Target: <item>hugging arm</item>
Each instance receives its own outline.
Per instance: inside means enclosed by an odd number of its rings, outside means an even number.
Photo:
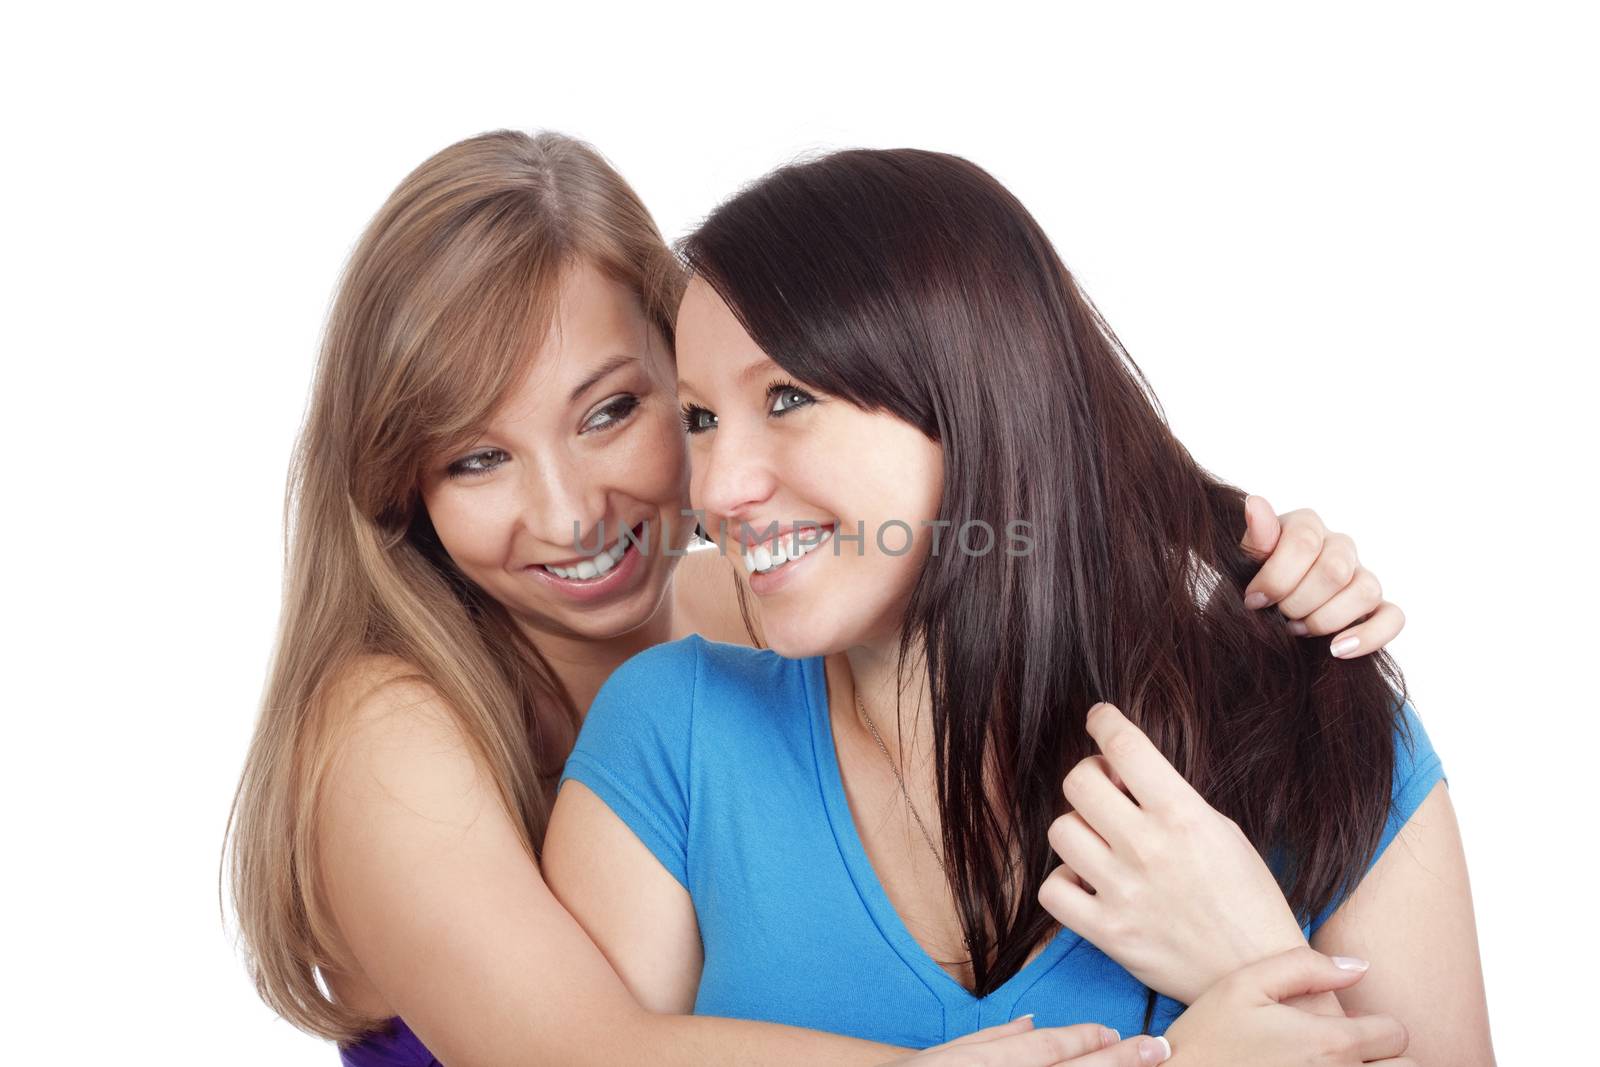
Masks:
[[[547,840],[546,868],[553,890],[591,934],[638,1000],[662,1012],[691,1009],[702,962],[697,923],[688,893],[602,800],[580,782],[568,781],[562,790]],[[1381,1064],[1385,1067],[1418,1067],[1412,1060],[1399,1058],[1406,1045],[1405,1028],[1390,1015],[1374,1014],[1361,1019],[1329,1018],[1288,1006],[1295,1000],[1349,989],[1366,977],[1341,968],[1301,943],[1299,948],[1242,967],[1213,984],[1168,1032],[1172,1067],[1278,1067],[1314,1061],[1329,1067]],[[1139,1034],[1102,1047],[1093,1024],[1025,1033],[1014,1023],[895,1061],[905,1067],[977,1067],[981,1065],[1058,1064],[1062,1067],[1132,1067],[1163,1062],[1151,1047],[1141,1059],[1141,1046],[1158,1043]],[[759,1034],[744,1047],[748,1062],[782,1062]],[[864,1062],[850,1058],[830,1052],[820,1063]],[[1009,1036],[985,1042],[987,1034],[1008,1032]]]
[[[346,725],[321,789],[318,815],[319,893],[328,905],[343,950],[338,965],[323,964],[336,994],[358,989],[363,1011],[402,1017],[439,1061],[457,1067],[555,1063],[580,1067],[645,1062],[686,1067],[759,1064],[883,1064],[905,1050],[832,1034],[763,1022],[687,1016],[699,967],[699,940],[686,893],[592,794],[589,814],[605,818],[570,822],[585,849],[556,847],[557,868],[571,875],[565,885],[590,885],[598,896],[573,896],[596,931],[623,930],[642,943],[625,947],[608,935],[601,950],[551,891],[488,775],[441,700],[429,687],[395,678],[367,680],[339,712]],[[1021,1020],[914,1057],[916,1067],[1135,1067],[1139,1061],[1130,1041],[1104,1048],[1099,1026],[1038,1029]],[[607,896],[618,861],[637,880],[638,894]],[[618,905],[618,928],[600,920],[597,904]],[[574,807],[576,786],[562,790],[564,808]]]
[[[703,961],[698,924],[688,892],[610,808],[583,783],[573,780],[562,786],[546,841],[545,870],[553,892],[591,936],[639,1004],[656,1013],[682,1014],[692,1011]],[[895,1063],[918,1067],[1135,1067],[1142,1064],[1137,1036],[1119,1041],[1095,1024],[1035,1030],[1024,1019],[985,1030],[919,1053],[793,1027],[693,1017],[689,1022],[725,1022],[745,1028],[738,1047],[723,1046],[720,1059],[703,1062],[877,1064],[904,1053]]]
[[[494,787],[438,697],[425,686],[392,681],[372,689],[347,716],[352,722],[324,786],[319,831],[322,889],[350,958],[346,964],[387,1013],[402,1016],[440,1061],[459,1067],[536,1063],[608,1065],[629,1062],[693,1065],[766,1063],[882,1063],[897,1050],[827,1034],[745,1021],[654,1014],[642,1007],[584,931],[550,891]],[[684,996],[691,960],[678,961],[676,974],[640,975],[637,958],[617,955],[652,1007],[668,1007],[665,990]],[[663,903],[655,917],[676,934],[672,950],[690,948],[694,931],[671,926],[672,909]],[[656,960],[671,958],[664,945]]]

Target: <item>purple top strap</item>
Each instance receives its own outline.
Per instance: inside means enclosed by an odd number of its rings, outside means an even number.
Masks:
[[[386,1028],[369,1034],[360,1042],[340,1049],[342,1067],[443,1067],[400,1017],[393,1018]]]

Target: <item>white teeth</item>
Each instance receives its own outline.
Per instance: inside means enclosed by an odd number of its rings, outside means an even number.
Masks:
[[[793,533],[787,533],[776,539],[770,550],[764,546],[757,546],[748,550],[743,558],[748,573],[766,573],[786,563],[800,558],[815,550],[826,542],[833,532],[830,528],[818,534],[811,533],[815,540],[803,541],[796,546]]]
[[[626,535],[608,549],[571,567],[541,565],[546,570],[564,579],[571,580],[591,579],[606,574],[616,566],[625,555],[629,542]]]

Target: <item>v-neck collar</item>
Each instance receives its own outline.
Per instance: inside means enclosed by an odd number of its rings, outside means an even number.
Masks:
[[[862,843],[845,792],[833,733],[823,657],[814,657],[804,662],[802,672],[810,715],[812,739],[821,794],[840,854],[858,893],[878,930],[896,953],[945,1006],[948,1021],[974,1029],[1008,1021],[1017,1001],[1064,957],[1083,942],[1081,937],[1065,927],[1060,928],[1040,953],[1003,984],[985,997],[977,997],[938,964],[912,935],[890,901]]]

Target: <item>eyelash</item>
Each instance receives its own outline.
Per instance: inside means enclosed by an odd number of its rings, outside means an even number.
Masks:
[[[488,474],[510,458],[504,449],[486,447],[450,463],[446,470],[447,475],[453,478],[469,478]],[[608,420],[579,433],[605,432],[624,422],[638,407],[641,401],[638,396],[631,394],[622,394],[595,412],[595,416],[608,415]],[[469,464],[487,457],[496,457],[497,461],[488,467],[474,468]]]
[[[596,412],[595,415],[610,414],[609,420],[589,429],[579,431],[585,433],[612,428],[624,421],[636,410],[641,402],[641,398],[633,394],[623,394],[612,400]]]
[[[769,402],[769,416],[774,417],[781,417],[798,408],[808,406],[817,402],[816,398],[808,391],[787,380],[780,380],[769,385],[766,392]],[[693,435],[705,432],[715,426],[697,426],[697,421],[700,416],[709,416],[715,420],[715,413],[698,405],[686,404],[681,411],[684,432]],[[803,399],[780,410],[772,410],[770,404],[786,393],[794,393]]]
[[[455,461],[447,467],[447,475],[453,478],[468,478],[487,474],[507,460],[509,456],[504,450],[496,448],[486,448],[470,454]],[[468,465],[474,461],[483,459],[487,457],[503,457],[491,467],[475,469]]]

